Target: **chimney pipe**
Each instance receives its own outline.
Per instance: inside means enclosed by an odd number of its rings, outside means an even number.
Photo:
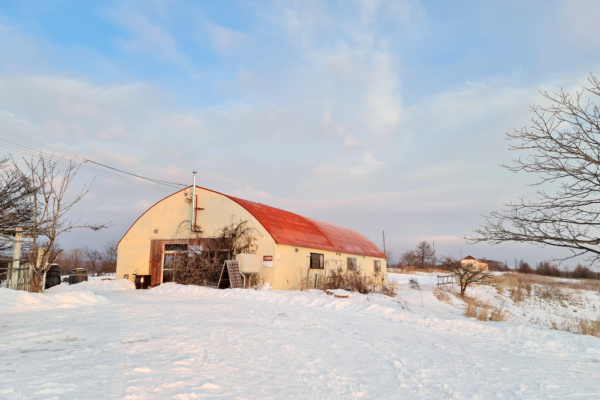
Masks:
[[[195,231],[196,223],[196,206],[197,208],[196,201],[196,176],[197,172],[193,170],[193,177],[192,198],[192,203],[191,201],[192,207],[191,230],[191,231]]]

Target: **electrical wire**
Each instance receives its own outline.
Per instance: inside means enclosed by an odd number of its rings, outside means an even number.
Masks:
[[[53,153],[50,154],[41,150],[35,149],[12,142],[4,139],[0,139],[0,146],[22,153],[36,157],[39,156],[49,158],[62,165],[74,165],[78,168],[86,172],[112,179],[125,183],[133,185],[163,192],[173,192],[166,188],[179,189],[189,186],[180,183],[170,182],[145,177],[117,169],[85,158],[77,155],[62,151],[44,143],[27,138],[13,133],[0,128],[0,131],[8,133],[55,150],[57,152],[71,156],[75,159],[81,159],[84,161],[65,160],[64,156],[60,157]],[[87,161],[105,168],[110,169],[143,180],[147,182],[140,182],[134,179],[97,168],[90,165],[84,165]]]
[[[35,157],[42,157],[53,160],[55,162],[61,165],[68,166],[74,165],[78,169],[93,174],[116,180],[125,183],[158,191],[171,193],[171,191],[164,187],[134,181],[125,177],[120,177],[113,174],[107,174],[97,170],[91,169],[81,163],[77,163],[70,160],[69,161],[38,151],[33,150],[31,151],[21,149],[2,143],[0,138],[0,146],[25,154]]]
[[[190,186],[184,184],[178,183],[159,180],[138,175],[134,174],[105,165],[83,157],[78,155],[66,152],[44,143],[14,133],[1,128],[0,127],[0,131],[4,132],[47,147],[55,151],[69,155],[76,158],[82,158],[86,162],[90,162],[98,165],[102,167],[114,170],[124,174],[133,176],[142,179],[162,184],[168,185],[172,185],[184,187]],[[22,146],[16,143],[5,140],[3,140],[14,145],[18,146],[25,147],[31,150],[35,150],[24,146]],[[93,167],[89,167],[93,169]]]

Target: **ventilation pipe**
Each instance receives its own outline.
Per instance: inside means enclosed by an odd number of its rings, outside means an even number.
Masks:
[[[192,207],[191,230],[191,231],[195,231],[196,223],[196,206],[197,208],[196,201],[196,176],[197,172],[193,170],[193,177],[192,198],[192,203],[191,201]]]

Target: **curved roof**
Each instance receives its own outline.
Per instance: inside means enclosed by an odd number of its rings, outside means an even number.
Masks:
[[[357,232],[351,229],[305,217],[286,211],[265,205],[227,195],[196,186],[198,189],[210,191],[228,198],[238,204],[255,217],[258,221],[273,238],[277,244],[284,244],[339,252],[351,254],[386,258],[385,254],[369,239]]]

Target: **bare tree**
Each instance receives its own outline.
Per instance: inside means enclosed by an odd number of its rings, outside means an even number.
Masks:
[[[420,241],[416,247],[414,252],[418,258],[419,266],[422,270],[428,263],[428,262],[432,260],[434,253],[432,247],[429,243],[425,241]]]
[[[461,261],[448,256],[442,258],[442,268],[443,268],[454,274],[457,279],[460,286],[461,296],[463,296],[468,286],[473,283],[481,282],[490,277],[491,273],[486,269],[482,269],[479,263],[461,263]]]
[[[418,261],[418,257],[415,252],[416,251],[410,250],[405,252],[400,256],[400,263],[404,265],[406,267],[411,267],[417,265]]]
[[[103,271],[103,260],[101,251],[86,246],[81,249],[83,255],[87,262],[88,271],[96,276],[102,275]]]
[[[527,172],[539,176],[532,186],[540,186],[537,192],[538,198],[534,203],[520,198],[518,202],[505,204],[507,210],[490,212],[485,225],[475,231],[477,236],[465,237],[470,243],[487,242],[494,244],[509,242],[531,243],[541,246],[554,246],[570,250],[570,254],[560,260],[586,255],[591,265],[600,260],[600,108],[593,101],[600,93],[600,80],[593,75],[588,78],[590,86],[572,94],[562,91],[558,94],[540,93],[550,102],[548,106],[532,106],[531,110],[534,115],[531,126],[506,135],[515,142],[509,149],[529,152],[528,158],[516,158],[512,166],[502,166],[514,172]],[[558,184],[558,189],[550,192],[543,189],[542,184]]]
[[[83,267],[85,257],[82,250],[83,249],[76,248],[61,252],[56,261],[59,265],[61,270],[61,274],[67,274],[70,270],[78,268]]]
[[[64,233],[76,228],[88,228],[94,230],[104,229],[108,224],[91,225],[68,219],[67,215],[72,208],[84,198],[91,189],[91,184],[87,184],[69,200],[67,196],[71,184],[76,175],[78,168],[74,162],[54,157],[46,158],[41,156],[36,160],[24,160],[25,167],[20,167],[13,159],[13,166],[25,183],[28,194],[29,208],[32,219],[31,231],[33,236],[29,257],[33,267],[29,286],[31,292],[43,292],[42,284],[44,275],[60,254],[53,250],[59,236]]]
[[[0,230],[13,230],[17,227],[24,228],[26,231],[31,229],[32,219],[28,197],[29,192],[26,180],[19,173],[9,162],[10,158],[4,157],[0,159]],[[0,252],[8,250],[13,247],[11,242],[0,241]]]
[[[112,273],[116,272],[118,249],[117,247],[118,241],[115,237],[106,241],[102,248],[102,269],[103,273]]]

